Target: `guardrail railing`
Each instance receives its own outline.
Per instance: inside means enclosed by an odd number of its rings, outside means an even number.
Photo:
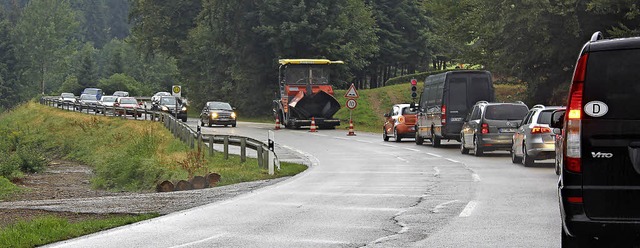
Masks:
[[[229,159],[229,146],[239,146],[241,161],[245,163],[247,156],[247,148],[255,150],[258,162],[258,166],[269,170],[269,174],[273,175],[276,166],[279,170],[279,161],[273,150],[274,147],[252,138],[234,135],[216,135],[202,134],[199,125],[195,131],[186,124],[182,122],[175,116],[166,112],[149,110],[145,108],[133,108],[115,107],[100,105],[91,105],[59,100],[55,97],[40,97],[40,104],[65,110],[74,111],[90,114],[90,110],[96,115],[119,117],[122,112],[122,118],[126,118],[126,113],[132,113],[135,120],[145,120],[162,122],[165,127],[177,138],[188,145],[193,149],[207,144],[208,155],[213,157],[216,152],[214,148],[214,144],[223,144],[223,154],[225,159]],[[111,115],[106,113],[111,111]]]

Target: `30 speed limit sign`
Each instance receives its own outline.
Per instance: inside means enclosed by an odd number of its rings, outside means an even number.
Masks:
[[[348,108],[352,110],[356,108],[357,106],[357,101],[354,99],[348,99],[346,102],[347,109]]]

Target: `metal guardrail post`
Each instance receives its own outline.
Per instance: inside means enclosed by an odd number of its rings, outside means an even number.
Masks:
[[[212,157],[214,156],[214,136],[209,136],[209,156]]]
[[[225,160],[229,159],[229,136],[225,136],[224,139],[224,158]]]
[[[246,141],[247,139],[243,137],[240,141],[241,151],[241,162],[246,162]]]
[[[263,161],[263,165],[265,169],[268,168],[269,164],[269,156],[270,150],[268,149],[263,149],[264,153],[263,151],[263,157],[261,158]]]
[[[263,154],[264,152],[263,147],[262,145],[258,145],[257,150],[256,148],[257,153],[258,167],[260,168],[264,168],[264,162],[262,158],[263,158]]]

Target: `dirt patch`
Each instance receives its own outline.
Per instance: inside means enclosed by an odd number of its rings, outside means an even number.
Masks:
[[[90,167],[73,162],[56,160],[49,163],[46,169],[42,173],[28,174],[24,179],[13,182],[25,190],[0,202],[10,202],[39,200],[62,199],[94,197],[111,196],[121,195],[127,193],[122,193],[91,189],[90,181],[93,173]],[[105,214],[79,213],[59,211],[51,211],[36,209],[0,209],[0,228],[2,228],[22,220],[28,221],[38,217],[47,216],[55,216],[67,219],[72,222],[93,219],[102,219],[114,216],[122,216],[128,214]]]

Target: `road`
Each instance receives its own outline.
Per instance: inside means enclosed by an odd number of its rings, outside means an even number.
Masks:
[[[542,163],[530,168],[512,164],[508,153],[500,152],[488,153],[482,158],[460,154],[457,142],[443,142],[444,148],[433,148],[427,145],[418,146],[410,139],[404,142],[383,142],[381,135],[356,132],[358,136],[346,136],[347,130],[324,130],[314,133],[303,130],[275,130],[275,140],[279,147],[302,153],[313,161],[310,169],[288,180],[227,201],[220,202],[52,245],[52,247],[364,247],[557,247],[560,243],[560,221],[556,195],[557,178],[551,163]],[[237,128],[205,127],[202,133],[235,134],[266,140],[268,130],[273,129],[273,124],[240,123]],[[197,121],[191,118],[188,123],[195,128]]]

